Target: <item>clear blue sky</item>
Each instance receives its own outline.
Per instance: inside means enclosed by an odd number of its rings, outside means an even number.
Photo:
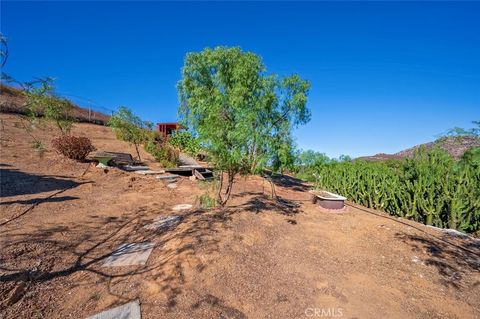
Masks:
[[[299,147],[314,149],[335,157],[344,154],[356,156],[385,152],[390,153],[433,139],[435,135],[455,126],[470,127],[471,120],[480,120],[480,2],[426,2],[365,2],[245,3],[224,2],[196,3],[180,2],[9,2],[1,1],[1,29],[10,43],[10,57],[4,71],[21,80],[42,76],[56,76],[59,92],[89,99],[94,102],[78,100],[83,106],[90,103],[111,109],[124,105],[131,107],[139,116],[154,122],[175,120],[178,103],[176,88],[184,56],[188,52],[219,45],[238,46],[261,55],[269,71],[285,75],[296,72],[312,83],[308,104],[313,114],[311,122],[294,132]]]

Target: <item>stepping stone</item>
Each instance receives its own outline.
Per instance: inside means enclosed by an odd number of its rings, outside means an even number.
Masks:
[[[141,314],[139,300],[135,300],[126,304],[104,311],[90,317],[85,319],[141,319]]]
[[[155,218],[153,223],[145,226],[144,228],[152,230],[164,230],[174,226],[179,223],[182,219],[182,217],[180,216],[160,216],[156,218]]]
[[[176,179],[180,176],[178,175],[172,174],[169,174],[165,175],[161,175],[156,177],[157,179],[164,180],[170,179],[174,180],[172,179]]]
[[[190,204],[177,204],[179,205],[175,205],[172,209],[175,211],[187,210],[192,208],[194,206]]]
[[[146,171],[150,170],[148,166],[138,166],[126,165],[121,167],[123,170],[130,171]]]
[[[108,257],[102,267],[130,266],[131,265],[145,265],[154,247],[154,244],[150,242],[143,242],[141,243],[136,243],[124,244],[119,247]]]
[[[143,175],[154,175],[163,174],[166,172],[163,170],[156,170],[158,171],[152,170],[137,170],[139,171],[135,171],[135,173]]]
[[[176,189],[177,188],[177,184],[175,183],[169,183],[171,184],[167,184],[167,187],[171,189]]]

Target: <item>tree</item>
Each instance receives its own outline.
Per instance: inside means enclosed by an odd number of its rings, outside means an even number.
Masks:
[[[285,136],[279,135],[275,142],[278,144],[275,147],[276,151],[273,156],[272,163],[272,168],[274,172],[279,172],[283,175],[284,171],[287,169],[291,171],[295,171],[295,162],[298,155],[295,146],[293,139],[290,135]]]
[[[220,185],[217,196],[220,204],[225,205],[230,196],[236,174],[259,173],[278,153],[278,139],[282,136],[287,136],[292,128],[309,121],[310,113],[306,105],[307,97],[310,84],[297,75],[281,78],[274,74],[268,74],[259,56],[251,52],[245,52],[238,48],[218,47],[214,49],[208,48],[201,52],[187,53],[182,70],[182,78],[178,84],[180,105],[179,114],[184,125],[189,127],[198,137],[200,142],[204,145],[217,169],[220,170]],[[222,191],[223,181],[223,171],[227,178],[225,191]]]
[[[331,161],[331,160],[325,153],[321,153],[313,150],[305,150],[300,152],[297,158],[298,165],[305,167],[309,167],[318,164],[325,164]]]
[[[351,156],[344,154],[343,154],[339,156],[338,161],[341,162],[348,162],[352,161],[352,160]]]
[[[437,141],[451,137],[455,138],[470,137],[474,137],[479,138],[480,136],[480,121],[471,121],[474,126],[474,127],[470,129],[466,129],[458,127],[455,127],[450,129],[444,133],[439,135]]]
[[[22,93],[25,98],[25,103],[24,108],[27,115],[30,119],[32,123],[42,116],[45,120],[53,122],[63,134],[68,133],[73,125],[73,120],[71,114],[73,107],[72,103],[66,99],[59,96],[55,93],[54,79],[48,77],[33,80],[33,81],[22,83],[23,90]]]
[[[138,146],[142,144],[147,138],[147,125],[150,125],[150,123],[142,121],[140,117],[136,116],[130,109],[122,105],[115,114],[111,118],[107,125],[112,128],[115,133],[117,138],[130,143],[134,145],[137,155],[139,161],[141,161],[141,157],[140,155]]]

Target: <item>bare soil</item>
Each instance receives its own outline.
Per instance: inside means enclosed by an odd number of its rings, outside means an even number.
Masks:
[[[358,206],[348,206],[343,213],[332,214],[311,203],[308,185],[289,177],[274,179],[281,202],[270,200],[270,184],[259,177],[237,178],[230,203],[227,208],[205,211],[199,208],[198,197],[208,189],[208,184],[181,177],[177,188],[171,189],[155,178],[113,169],[106,171],[96,168],[93,163],[79,163],[66,160],[49,149],[42,155],[32,149],[29,138],[16,124],[19,116],[0,114],[1,123],[0,270],[0,318],[83,318],[139,298],[143,318],[302,318],[321,317],[370,318],[480,318],[480,244],[473,239],[452,237],[435,229]],[[146,265],[111,268],[102,267],[105,258],[122,243],[152,241],[156,245]],[[108,128],[89,124],[77,124],[73,133],[88,136],[99,150],[135,153],[133,147],[117,140]],[[145,228],[155,217],[174,215],[173,205],[194,204],[194,209],[182,212],[183,220],[173,228],[157,233]],[[55,130],[47,128],[36,132],[48,147]],[[154,168],[158,168],[151,157],[143,153],[146,163]]]

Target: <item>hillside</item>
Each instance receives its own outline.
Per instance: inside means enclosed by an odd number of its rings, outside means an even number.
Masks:
[[[326,211],[310,202],[309,186],[299,180],[287,177],[274,179],[279,197],[297,204],[294,208],[281,205],[269,199],[269,183],[256,176],[237,178],[231,202],[224,209],[202,210],[197,199],[210,185],[182,177],[173,189],[155,178],[113,169],[97,169],[93,163],[79,163],[64,159],[51,150],[48,142],[56,133],[48,126],[36,132],[48,148],[44,154],[38,154],[31,147],[29,137],[17,124],[19,115],[0,114],[2,135],[0,159],[0,204],[2,211],[0,218],[0,301],[1,318],[84,318],[133,300],[140,301],[142,319],[159,318],[304,318],[317,311],[332,311],[346,318],[480,318],[480,243],[472,238],[453,236],[446,232],[351,204],[338,214]],[[107,258],[120,244],[153,242],[154,247],[145,265],[136,266],[104,267]],[[116,139],[108,127],[83,123],[74,125],[73,134],[88,136],[98,149],[134,153],[131,146]],[[179,216],[181,221],[173,227],[156,231],[147,228],[155,218]],[[176,212],[172,207],[178,204],[193,204],[192,209]],[[156,165],[148,154],[141,153],[150,167]]]
[[[417,145],[413,147],[403,150],[394,154],[388,154],[382,153],[376,154],[372,156],[367,156],[359,157],[359,159],[374,161],[383,161],[391,159],[402,159],[407,157],[411,157],[414,153],[417,150],[421,147],[425,147],[427,149],[434,147],[439,147],[443,149],[456,158],[460,158],[467,150],[473,147],[480,147],[480,138],[476,137],[464,136],[466,137],[448,137],[440,139],[436,141]]]
[[[3,82],[0,86],[0,112],[7,113],[13,113],[24,114],[23,106],[25,102],[20,90],[16,88],[9,86],[3,84]],[[107,123],[110,118],[110,116],[104,114],[87,108],[83,108],[71,102],[72,106],[72,117],[78,122],[88,122],[98,124],[103,124]]]

